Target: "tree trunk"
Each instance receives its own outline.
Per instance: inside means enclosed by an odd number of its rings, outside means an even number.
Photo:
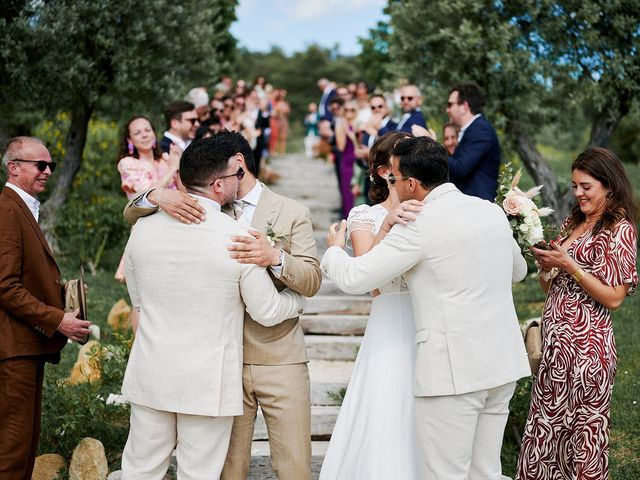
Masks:
[[[591,147],[600,147],[607,148],[611,138],[618,124],[619,120],[612,112],[610,106],[605,106],[598,114],[593,123],[590,138],[588,145]]]
[[[527,170],[533,178],[536,185],[544,185],[540,193],[543,205],[554,209],[554,213],[550,215],[552,222],[559,225],[570,211],[572,198],[571,191],[563,191],[558,184],[555,175],[538,150],[534,141],[518,120],[510,119],[508,122],[507,128],[514,140],[516,150]]]
[[[56,175],[56,181],[51,194],[47,201],[41,207],[42,216],[41,227],[54,252],[58,250],[55,235],[55,227],[60,210],[66,201],[71,186],[81,166],[83,152],[86,142],[89,121],[93,111],[93,107],[86,105],[82,105],[75,108],[72,112],[69,126],[65,141],[65,154],[60,171]]]

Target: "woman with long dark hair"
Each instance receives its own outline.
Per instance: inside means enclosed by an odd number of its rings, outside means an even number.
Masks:
[[[546,248],[532,248],[540,268],[540,284],[548,295],[542,316],[543,356],[532,390],[531,403],[518,464],[517,478],[521,480],[551,480],[560,479],[601,480],[609,478],[608,461],[611,396],[617,363],[611,314],[637,286],[638,278],[636,268],[638,207],[630,182],[618,157],[611,151],[601,148],[589,148],[580,154],[572,164],[572,186],[577,203],[563,225],[560,235]]]

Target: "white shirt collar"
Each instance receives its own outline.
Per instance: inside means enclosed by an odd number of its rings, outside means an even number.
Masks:
[[[458,143],[460,142],[466,130],[476,119],[482,115],[480,113],[473,116],[460,130],[458,137]]]
[[[254,206],[257,206],[263,188],[260,182],[256,180],[256,184],[245,196],[238,200],[244,201],[244,202]]]
[[[217,211],[221,211],[221,205],[213,199],[199,195],[191,193],[189,194],[193,196],[193,197],[197,197],[197,198],[199,202],[200,203],[206,207],[208,207],[212,208]]]
[[[168,131],[164,131],[164,135],[177,145],[184,151],[189,144],[190,143],[189,141],[185,141]]]
[[[11,183],[6,182],[6,186],[10,188],[16,192],[25,203],[34,217],[37,223],[39,219],[39,209],[40,203],[37,199],[26,192],[19,187]]]

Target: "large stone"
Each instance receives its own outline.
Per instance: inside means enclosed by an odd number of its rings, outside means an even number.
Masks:
[[[100,364],[101,348],[99,342],[92,340],[81,347],[78,356],[77,360],[73,367],[69,377],[65,382],[72,385],[81,383],[99,381],[101,377],[101,368]]]
[[[69,480],[106,480],[108,473],[108,465],[103,444],[98,440],[88,437],[82,440],[74,450],[69,469]]]
[[[32,480],[55,480],[58,476],[59,471],[68,468],[65,460],[61,455],[55,454],[44,454],[36,457],[32,476]]]
[[[109,313],[107,319],[107,323],[114,331],[125,330],[125,331],[131,329],[131,322],[130,320],[131,308],[124,299],[121,299],[114,304]]]

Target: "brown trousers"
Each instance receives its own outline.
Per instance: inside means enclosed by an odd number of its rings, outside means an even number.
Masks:
[[[44,368],[44,360],[38,356],[10,358],[0,361],[0,480],[31,480],[40,433],[42,389]]]
[[[311,480],[311,435],[310,384],[307,363],[296,364],[272,366],[262,365],[243,365],[243,415],[234,417],[234,421],[229,448],[224,468],[221,476],[221,480],[245,480],[248,476],[251,457],[251,445],[258,404],[262,410],[267,427],[273,470],[279,480]]]

